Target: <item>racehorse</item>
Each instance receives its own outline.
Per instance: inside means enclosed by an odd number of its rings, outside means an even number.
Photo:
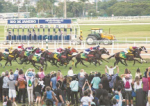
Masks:
[[[40,61],[37,61],[33,60],[33,58],[34,54],[32,54],[28,56],[28,61],[31,62],[32,65],[37,69],[39,69],[41,67],[35,64],[36,63],[41,64],[44,69],[44,65],[45,67],[45,71],[47,68],[47,64],[45,60],[46,59],[42,57],[38,60]]]
[[[50,64],[57,66],[55,67],[59,67],[57,64],[57,62],[61,63],[58,65],[62,65],[61,66],[65,64],[67,66],[68,63],[70,63],[68,62],[72,60],[73,62],[72,58],[75,57],[76,54],[72,54],[74,53],[78,53],[78,51],[74,48],[70,48],[72,49],[65,49],[61,54],[57,54],[57,58],[54,58],[54,54],[55,56],[56,54],[57,53],[49,52],[48,59],[48,61],[52,63]]]
[[[95,54],[100,54],[100,51],[98,50],[94,50],[96,51],[93,51],[84,57],[88,57],[86,58],[82,58],[82,56],[83,52],[80,53],[76,55],[76,58],[77,62],[75,63],[75,67],[77,67],[77,65],[79,62],[83,65],[87,67],[88,66],[84,64],[83,61],[84,60],[90,62],[90,63],[93,62],[95,63],[95,67],[96,66],[98,58],[100,58],[98,57],[100,56]],[[84,53],[84,55],[85,55],[85,54]]]
[[[100,66],[100,64],[99,60],[102,61],[104,61],[109,62],[103,58],[102,57],[103,54],[105,54],[109,55],[109,50],[108,52],[106,48],[103,48],[98,51],[101,51],[97,54],[95,54],[97,58],[98,57],[99,57],[97,63],[99,63]]]
[[[114,65],[114,66],[120,62],[124,65],[127,66],[126,60],[130,61],[134,61],[134,65],[133,63],[134,66],[136,61],[140,63],[142,63],[138,60],[134,58],[139,57],[140,50],[139,49],[135,49],[134,54],[126,54],[123,52],[125,51],[119,52],[109,57],[108,59],[112,59],[110,58],[115,57],[116,62],[115,60]],[[125,55],[125,58],[123,58],[119,55],[123,53],[124,53]],[[123,59],[125,63],[122,62]]]
[[[9,61],[10,65],[11,67],[12,65],[11,61],[14,60],[16,55],[17,55],[18,51],[16,48],[12,53],[10,53],[6,59],[6,62],[4,68],[6,66]]]

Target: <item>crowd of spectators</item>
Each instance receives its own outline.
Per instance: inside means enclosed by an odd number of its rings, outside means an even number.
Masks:
[[[82,68],[78,74],[74,74],[72,67],[70,67],[68,72],[66,76],[62,75],[61,70],[56,71],[58,72],[53,71],[46,75],[41,67],[36,74],[34,69],[29,69],[25,72],[21,69],[12,70],[4,72],[2,72],[0,79],[0,99],[4,106],[17,106],[18,103],[26,106],[26,104],[32,105],[36,105],[43,106],[41,105],[52,106],[150,106],[150,67],[146,69],[141,72],[139,68],[137,70],[135,76],[133,75],[129,69],[125,69],[123,74],[119,76],[119,66],[111,67],[105,66],[105,74],[101,74],[100,72],[91,72],[88,74]],[[116,68],[116,73],[115,71]]]

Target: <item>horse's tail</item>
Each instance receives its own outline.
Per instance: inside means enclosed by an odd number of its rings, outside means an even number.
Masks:
[[[110,59],[115,56],[115,54],[113,55],[106,59]]]

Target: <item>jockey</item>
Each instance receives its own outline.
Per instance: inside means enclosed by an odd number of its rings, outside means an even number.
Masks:
[[[40,57],[43,51],[44,51],[43,47],[42,49],[37,49],[35,53],[36,56]]]
[[[27,46],[26,51],[29,52],[33,51],[32,47],[28,47]]]
[[[18,51],[24,50],[24,45],[22,44],[18,46]]]
[[[85,55],[86,54],[90,54],[88,53],[93,50],[93,47],[91,47],[89,48],[84,50]]]
[[[68,46],[69,51],[71,48],[71,46]]]
[[[135,46],[131,46],[128,48],[124,49],[125,54],[126,53],[130,53],[130,54],[134,52],[135,50],[135,49],[139,48]]]
[[[55,52],[59,54],[63,52],[65,50],[62,48],[58,48]]]
[[[12,53],[12,49],[14,48],[11,47],[7,49],[5,49],[4,53],[7,54]]]
[[[99,44],[98,46],[94,47],[93,46],[93,50],[96,50],[100,48]]]

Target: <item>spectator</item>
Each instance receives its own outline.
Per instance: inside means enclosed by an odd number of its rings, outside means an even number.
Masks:
[[[68,75],[66,79],[66,83],[67,91],[67,100],[70,101],[71,95],[71,93],[70,84],[72,80],[72,76]]]
[[[3,102],[5,97],[8,101],[8,89],[9,91],[8,83],[9,81],[8,76],[8,74],[9,76],[8,71],[5,72],[5,77],[3,79],[3,84],[2,89],[3,87],[2,91],[3,89]]]
[[[134,89],[136,93],[136,106],[142,106],[144,103],[143,93],[142,86],[142,79],[141,81],[139,76],[136,76],[134,85]]]
[[[139,68],[138,68],[135,74],[135,79],[137,77],[142,78],[142,75]]]
[[[13,104],[16,106],[17,106],[15,101],[16,95],[16,91],[15,86],[17,86],[17,82],[14,80],[14,76],[12,71],[10,77],[9,75],[9,80],[8,84],[9,88],[9,98],[10,100],[13,99]]]
[[[99,89],[96,90],[96,97],[99,98],[100,98],[101,94],[102,95],[104,88],[103,90],[103,85],[101,84],[99,84]]]
[[[127,106],[129,106],[129,100],[131,102],[131,106],[133,106],[133,99],[131,95],[132,93],[132,87],[131,83],[132,85],[132,80],[130,75],[127,69],[125,70],[125,74],[122,75],[122,79],[124,83],[125,94],[125,98],[127,103],[126,102]],[[125,77],[124,78],[124,76],[125,76]]]
[[[64,105],[64,101],[62,95],[62,90],[60,88],[60,84],[58,82],[56,85],[57,89],[54,90],[54,91],[56,95],[57,100],[58,98],[58,106],[62,106],[63,103]]]
[[[113,75],[109,75],[107,72],[106,66],[105,68],[105,72],[107,77],[109,81],[109,85],[110,89],[109,91],[111,94],[111,92],[114,87],[114,83],[116,79],[117,75],[118,77],[119,72],[119,68],[120,67],[116,66],[117,69],[117,73]]]
[[[109,75],[113,75],[114,73],[114,69],[116,69],[116,65],[114,68],[113,66],[109,67],[107,65],[105,66],[108,70]]]
[[[84,91],[84,95],[81,99],[82,106],[90,106],[92,101],[91,100],[89,96],[88,95],[88,91]]]
[[[78,88],[79,84],[76,78],[74,76],[73,78],[73,82],[72,80],[70,84],[71,92],[71,100],[72,104],[74,104],[78,105],[78,91],[79,89]],[[76,103],[74,101],[75,99]],[[75,98],[74,99],[74,97],[75,97]]]
[[[34,90],[36,98],[36,103],[37,105],[40,104],[41,100],[41,96],[42,92],[41,93],[42,89],[42,85],[39,84],[39,80],[36,78],[34,81]]]
[[[50,85],[54,91],[56,89],[56,85],[57,79],[56,78],[56,74],[57,73],[53,74],[51,80]]]
[[[103,95],[100,96],[99,104],[102,105],[104,105],[109,106],[110,104],[110,100],[108,95],[108,91],[107,90],[103,90],[103,94],[102,92]]]
[[[79,86],[80,98],[81,100],[82,96],[83,92],[82,94],[82,88],[85,82],[85,78],[86,80],[85,76],[83,76],[79,74],[78,73]]]
[[[148,95],[148,99],[147,106],[150,106],[150,85],[149,86]],[[150,84],[150,78],[149,74],[150,70],[150,68],[149,66],[147,73],[148,83]]]
[[[105,74],[103,74],[101,79],[101,83],[103,87],[103,89],[107,90],[109,93],[110,88],[109,87],[109,81]]]
[[[92,89],[95,90],[99,88],[99,84],[101,81],[101,79],[100,79],[98,74],[96,74],[96,75],[92,80],[91,84],[93,84]]]
[[[74,75],[73,72],[72,67],[70,67],[68,73],[68,75],[73,76]]]
[[[149,84],[148,79],[146,74],[145,73],[142,79],[143,87],[143,92],[144,106],[145,106],[147,102],[147,99],[146,99],[148,95]],[[148,69],[146,72],[147,74]]]
[[[33,103],[33,76],[27,76],[28,72],[30,72],[30,70],[27,70],[26,74],[25,74],[27,82],[27,86],[28,98],[29,105],[32,105]]]
[[[25,80],[25,76],[22,69],[19,70],[18,81],[21,80]]]
[[[26,91],[26,84],[27,84],[26,80],[22,79],[20,79],[20,81],[19,79],[17,83],[19,90],[19,97],[18,95],[19,99],[18,97],[18,103],[21,103],[21,98],[23,95],[23,103],[25,103]]]
[[[50,74],[47,74],[44,78],[43,80],[44,82],[45,87],[50,86],[50,81],[51,79]]]
[[[18,67],[14,73],[14,80],[17,80],[19,72]]]
[[[40,68],[38,73],[39,77],[39,78],[43,79],[45,76],[45,74],[43,68]]]
[[[3,88],[2,90],[3,83],[3,79],[5,75],[5,72],[2,72],[0,79],[0,100],[3,101],[3,94],[2,96],[3,92]]]
[[[46,92],[45,90],[44,95],[42,99],[43,103],[46,98],[46,106],[53,106],[53,100],[55,100],[56,104],[55,105],[57,106],[58,102],[57,98],[56,98],[54,93],[48,85],[46,88]]]

